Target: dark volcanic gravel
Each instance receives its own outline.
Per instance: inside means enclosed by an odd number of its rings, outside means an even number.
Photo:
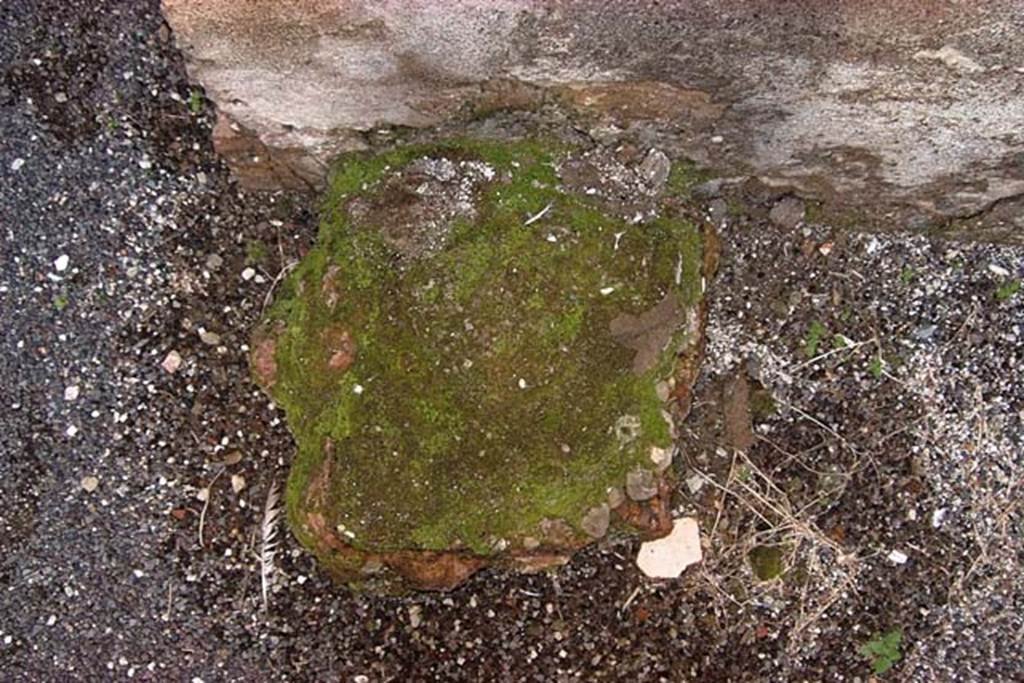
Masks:
[[[139,679],[156,681],[283,680],[867,680],[871,670],[858,648],[874,633],[901,626],[905,640],[894,680],[1009,680],[1022,678],[1019,482],[1021,393],[1022,294],[1003,302],[992,299],[1001,279],[1024,276],[1021,250],[928,243],[833,239],[828,229],[805,235],[767,227],[767,203],[723,230],[725,258],[714,315],[705,393],[754,357],[759,381],[789,407],[765,419],[749,458],[780,477],[793,499],[812,498],[823,477],[807,474],[832,463],[847,482],[811,521],[854,558],[856,570],[812,542],[783,582],[753,589],[750,571],[722,536],[710,539],[706,567],[667,584],[646,583],[633,564],[637,542],[621,539],[590,549],[556,575],[521,576],[485,570],[453,594],[382,598],[354,595],[332,586],[289,537],[280,559],[281,576],[266,613],[261,607],[257,536],[267,490],[284,479],[292,445],[278,413],[247,378],[247,336],[277,275],[312,239],[315,221],[302,197],[244,195],[233,186],[209,144],[213,112],[188,83],[155,1],[6,0],[0,4],[0,411],[0,679],[14,681]],[[857,343],[876,336],[891,380],[871,369],[871,353],[804,366],[807,325],[817,320]],[[680,509],[699,515],[703,529],[738,535],[755,523],[746,507],[707,484],[695,497],[680,485]],[[710,399],[695,406],[692,450],[679,464],[707,471],[728,488],[728,457],[716,461],[717,414]],[[769,441],[788,452],[809,452],[802,468],[771,466]],[[794,405],[825,419],[827,430],[801,418]],[[183,361],[173,374],[161,366],[173,350]],[[956,382],[927,382],[929,373],[955,372]],[[893,548],[911,556],[904,566],[886,559]],[[814,256],[827,243],[833,260]],[[809,622],[807,610],[829,607]],[[808,577],[838,582],[811,586]]]

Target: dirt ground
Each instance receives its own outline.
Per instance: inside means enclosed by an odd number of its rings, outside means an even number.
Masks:
[[[983,681],[1024,679],[1021,481],[1024,446],[1024,291],[1024,248],[898,232],[869,234],[819,224],[817,209],[750,182],[723,190],[714,182],[697,187],[693,199],[721,236],[723,262],[713,283],[705,368],[682,440],[676,511],[699,517],[706,559],[677,581],[650,582],[635,568],[636,540],[613,540],[594,546],[557,573],[528,576],[486,570],[452,593],[386,598],[352,594],[333,586],[289,537],[281,554],[279,582],[263,612],[256,542],[266,491],[285,477],[293,446],[279,413],[248,378],[248,337],[282,268],[307,250],[315,231],[315,206],[301,196],[243,194],[209,145],[213,111],[188,82],[154,2],[14,2],[0,4],[0,256],[0,416],[0,680],[273,680],[414,681],[422,680],[867,681],[891,657],[884,681]],[[172,351],[183,361],[172,374],[163,367]]]

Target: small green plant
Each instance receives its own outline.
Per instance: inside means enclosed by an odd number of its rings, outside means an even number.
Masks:
[[[868,366],[869,371],[875,379],[880,379],[883,375],[885,362],[880,354],[876,354],[871,360]]]
[[[1022,284],[1020,280],[1010,280],[999,286],[995,293],[995,299],[999,302],[1004,302],[1009,300],[1019,293],[1022,287]]]
[[[261,240],[253,239],[246,242],[246,256],[245,261],[247,265],[264,265],[268,259],[269,253],[268,245]]]
[[[909,284],[917,278],[918,274],[916,270],[908,266],[909,267],[904,267],[900,274],[900,279],[903,284]]]
[[[862,646],[858,651],[863,656],[869,660],[875,674],[882,675],[891,669],[901,659],[900,647],[902,640],[902,631],[898,628],[877,635]]]
[[[197,89],[191,89],[188,100],[188,106],[191,113],[198,115],[203,110],[203,98],[201,92]]]
[[[804,344],[804,354],[809,358],[815,357],[822,340],[825,336],[827,332],[826,328],[818,321],[813,321],[810,326]]]
[[[56,311],[60,312],[64,310],[69,303],[68,297],[64,294],[60,294],[55,296],[53,300],[53,306]]]
[[[785,548],[781,546],[772,546],[762,545],[752,548],[748,554],[748,559],[755,576],[759,581],[768,581],[781,577],[785,569],[784,564],[784,554]]]
[[[832,341],[834,349],[841,349],[846,348],[850,345],[849,340],[845,335],[841,334],[835,334]]]
[[[761,422],[766,420],[777,412],[777,406],[769,390],[759,385],[757,385],[751,390],[749,403],[751,415],[755,421]]]

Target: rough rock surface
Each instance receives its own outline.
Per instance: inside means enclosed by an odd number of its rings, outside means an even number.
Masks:
[[[188,59],[189,71],[221,109],[215,141],[249,187],[317,185],[337,152],[366,147],[381,127],[429,127],[466,115],[508,107],[529,108],[559,96],[596,118],[594,134],[644,124],[666,127],[679,138],[680,152],[725,172],[750,174],[816,198],[833,200],[835,214],[894,218],[916,228],[971,216],[1024,195],[1022,70],[1024,5],[1013,0],[968,3],[940,0],[889,3],[848,1],[827,3],[733,0],[711,3],[683,0],[618,3],[470,0],[455,3],[361,2],[245,2],[241,0],[164,0],[163,8]]]
[[[1024,669],[1021,475],[1024,464],[1024,331],[1024,247],[921,235],[863,235],[822,218],[810,204],[804,227],[786,231],[766,219],[776,196],[704,201],[723,242],[720,272],[709,286],[709,341],[703,373],[682,438],[714,414],[711,438],[679,454],[672,516],[697,516],[706,544],[703,562],[670,583],[650,582],[633,563],[640,539],[612,534],[551,574],[482,569],[458,591],[382,597],[339,590],[290,534],[282,534],[274,586],[264,609],[253,537],[258,537],[267,490],[282,482],[295,448],[283,417],[248,380],[246,343],[277,273],[306,252],[315,232],[302,197],[254,196],[235,185],[209,143],[215,110],[190,103],[191,89],[154,0],[6,0],[0,8],[0,193],[3,215],[0,297],[5,325],[0,341],[0,493],[0,668],[3,680],[261,681],[748,680],[869,681],[873,667],[860,651],[875,635],[902,629],[901,660],[881,681],[1014,681]],[[724,394],[715,378],[730,379],[748,373],[755,442],[747,455],[803,516],[827,536],[809,536],[763,505],[770,527],[742,500],[692,472],[696,468],[733,492],[774,490],[737,455],[719,453]],[[751,572],[750,543],[786,548],[783,575],[766,583]],[[818,355],[832,351],[831,335],[841,334],[855,345],[808,364],[807,332],[815,320],[828,329]],[[195,330],[199,324],[221,335],[221,346],[206,346]],[[173,374],[160,366],[173,350],[182,360]],[[202,488],[211,489],[199,543]],[[236,496],[228,482],[238,472],[248,483]],[[1006,202],[996,209],[1011,221],[1020,213]],[[80,486],[86,476],[99,480],[92,494]],[[63,399],[70,385],[81,387],[76,401]],[[897,549],[909,558],[900,566],[888,559]],[[608,505],[627,505],[618,491]]]
[[[612,520],[608,489],[625,485],[633,501],[617,508],[617,526],[634,525],[653,537],[667,532],[666,460],[673,438],[672,402],[658,393],[658,383],[692,384],[691,366],[676,361],[700,348],[704,268],[701,231],[687,216],[685,207],[662,195],[666,177],[650,177],[639,162],[606,180],[617,186],[635,186],[644,201],[661,203],[649,220],[629,221],[601,209],[607,198],[573,190],[562,178],[582,161],[597,163],[612,153],[599,147],[583,152],[553,140],[530,139],[516,142],[462,141],[410,147],[343,163],[333,177],[317,247],[297,265],[252,343],[253,373],[285,410],[298,447],[286,496],[289,520],[298,538],[342,581],[388,591],[400,583],[428,589],[452,588],[482,567],[496,562],[530,570],[563,563],[575,549],[605,535]]]

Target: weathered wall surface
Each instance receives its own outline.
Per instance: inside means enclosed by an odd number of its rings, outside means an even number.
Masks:
[[[602,3],[585,0],[378,0],[164,0],[164,11],[188,59],[191,73],[221,109],[216,142],[249,187],[316,186],[332,156],[366,145],[366,132],[382,126],[428,127],[451,120],[469,103],[486,102],[499,83],[504,103],[516,98],[511,82],[554,88],[578,105],[624,127],[637,120],[654,120],[673,129],[679,151],[730,174],[750,174],[849,205],[890,208],[907,220],[966,217],[1024,196],[1024,3],[1017,0],[813,0],[679,0]]]

